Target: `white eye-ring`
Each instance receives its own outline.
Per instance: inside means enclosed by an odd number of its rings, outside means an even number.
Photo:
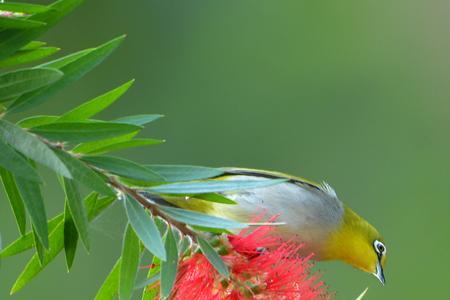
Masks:
[[[377,240],[375,240],[374,243],[374,248],[377,253],[384,256],[385,255],[387,250],[384,244],[381,242]]]

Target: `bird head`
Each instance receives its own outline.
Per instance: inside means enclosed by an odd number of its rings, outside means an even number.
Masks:
[[[387,250],[383,239],[377,230],[370,224],[349,208],[345,207],[342,221],[338,228],[331,233],[326,245],[323,255],[324,259],[336,260],[341,260],[359,269],[372,274],[376,276],[379,281],[384,285],[385,283],[384,271],[384,266],[386,262],[386,254]]]

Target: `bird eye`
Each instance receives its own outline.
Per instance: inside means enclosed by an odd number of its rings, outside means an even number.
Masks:
[[[377,253],[381,255],[385,255],[386,253],[386,249],[385,245],[381,242],[377,240],[375,240],[374,243],[374,247]]]

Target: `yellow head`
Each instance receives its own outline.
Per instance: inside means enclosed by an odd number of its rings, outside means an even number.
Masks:
[[[325,250],[323,254],[325,259],[334,260],[341,260],[353,266],[366,272],[374,274],[378,278],[383,285],[385,281],[383,270],[386,259],[386,248],[383,239],[375,228],[349,208],[345,207],[342,223],[338,229],[331,234],[326,244]]]

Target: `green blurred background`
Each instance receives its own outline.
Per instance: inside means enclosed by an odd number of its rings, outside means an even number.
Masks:
[[[326,180],[335,187],[340,198],[373,223],[384,235],[387,242],[389,261],[386,269],[387,285],[382,288],[375,278],[340,263],[318,263],[326,282],[337,295],[335,299],[353,299],[368,285],[367,299],[442,299],[447,297],[449,231],[450,169],[449,108],[450,50],[449,1],[281,1],[249,0],[206,1],[90,0],[45,36],[48,44],[63,47],[62,54],[99,44],[122,33],[128,33],[126,43],[101,66],[32,113],[55,114],[63,112],[132,78],[137,78],[136,84],[123,99],[101,116],[107,118],[139,113],[161,113],[167,116],[145,130],[147,136],[165,138],[167,143],[153,148],[133,150],[122,154],[138,161],[152,163],[177,163],[216,166],[240,166],[278,170],[317,180]],[[94,240],[90,256],[80,247],[71,275],[67,275],[62,255],[21,292],[9,298],[8,291],[30,254],[3,260],[0,272],[0,299],[91,299],[119,255],[124,220],[120,207],[116,206],[94,224]],[[0,201],[0,228],[5,244],[18,235],[7,201]],[[51,215],[63,209],[63,196],[52,175],[45,191]]]

